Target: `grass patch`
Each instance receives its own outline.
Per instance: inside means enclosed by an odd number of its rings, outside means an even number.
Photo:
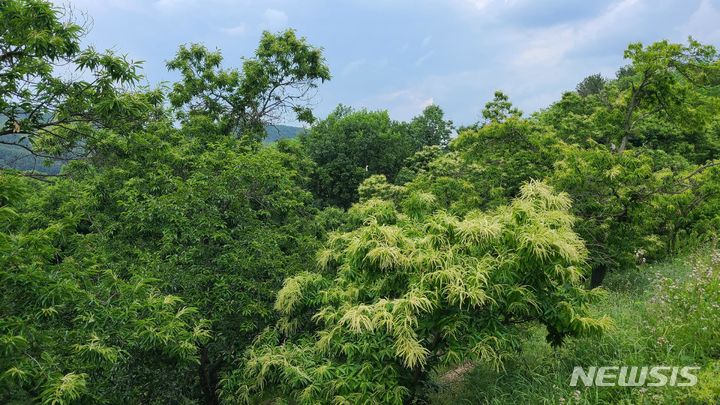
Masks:
[[[593,315],[608,315],[614,319],[615,328],[600,338],[569,339],[560,349],[552,349],[545,341],[545,329],[540,326],[531,326],[520,350],[506,360],[504,369],[499,372],[489,366],[478,364],[460,378],[440,383],[439,391],[433,397],[434,403],[477,404],[569,404],[720,403],[720,348],[720,287],[720,254],[707,249],[699,253],[680,256],[668,262],[644,266],[638,270],[610,274],[604,287],[608,294],[592,307]],[[577,388],[569,385],[574,366],[701,366],[697,387],[585,387],[581,382]]]

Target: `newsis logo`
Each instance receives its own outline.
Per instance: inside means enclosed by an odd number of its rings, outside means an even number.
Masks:
[[[601,387],[626,386],[630,387],[637,386],[660,387],[666,386],[689,387],[697,384],[697,377],[694,373],[701,368],[699,367],[642,366],[614,366],[600,367],[592,366],[587,368],[576,366],[571,377],[570,386],[577,386],[579,379],[586,387],[595,386]]]

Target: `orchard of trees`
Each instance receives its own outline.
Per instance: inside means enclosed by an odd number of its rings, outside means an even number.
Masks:
[[[357,110],[341,105],[326,117],[314,117],[309,96],[332,75],[321,50],[292,30],[263,34],[255,52],[236,64],[200,44],[182,45],[167,65],[180,79],[166,88],[140,87],[141,66],[127,57],[82,46],[84,28],[46,0],[0,0],[0,146],[34,156],[38,167],[0,170],[0,403],[298,403],[397,404],[430,402],[439,373],[464,364],[486,364],[499,371],[527,337],[528,328],[541,328],[550,347],[558,348],[575,339],[597,339],[616,328],[613,318],[594,310],[608,275],[642,271],[645,265],[716,241],[720,227],[720,53],[690,38],[687,43],[629,44],[615,78],[591,75],[548,107],[526,117],[498,90],[475,124],[458,129],[435,104],[407,123],[392,120],[387,111]],[[308,129],[296,138],[263,144],[266,127],[289,119],[307,123]],[[706,322],[720,342],[720,309]],[[63,77],[58,66],[73,66],[80,74]],[[716,345],[703,359],[719,361],[720,349]],[[42,165],[60,165],[60,173],[47,173]]]

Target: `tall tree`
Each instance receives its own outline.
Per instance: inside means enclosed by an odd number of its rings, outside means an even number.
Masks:
[[[699,104],[693,100],[702,101],[702,91],[709,86],[720,86],[720,70],[719,55],[714,47],[702,44],[690,38],[687,45],[670,43],[666,41],[657,42],[647,46],[637,43],[631,44],[625,52],[625,58],[631,61],[630,68],[617,80],[617,86],[611,89],[611,98],[617,102],[612,103],[612,115],[608,118],[616,120],[620,127],[618,153],[623,153],[635,140],[641,140],[638,134],[642,129],[642,124],[658,115],[666,117],[676,123],[687,127],[704,126],[708,119],[719,107],[717,102]]]
[[[293,29],[276,34],[264,32],[253,57],[244,60],[241,68],[222,68],[223,57],[219,51],[211,51],[201,44],[182,45],[175,57],[167,63],[168,68],[181,73],[181,80],[174,84],[170,97],[171,104],[180,109],[180,117],[184,119],[193,114],[208,114],[222,124],[225,132],[243,136],[250,141],[257,141],[265,138],[265,125],[277,123],[289,112],[296,114],[293,118],[303,122],[313,122],[313,117],[308,105],[318,84],[330,79],[330,71],[324,60],[321,49],[311,46],[304,38],[298,37]]]
[[[59,9],[46,0],[1,0],[0,8],[0,144],[24,150],[41,159],[65,160],[89,156],[105,134],[103,130],[141,126],[147,120],[140,118],[147,113],[149,100],[145,95],[127,92],[140,79],[139,64],[109,51],[101,53],[92,48],[82,48],[80,43],[87,30],[74,22],[69,9]],[[75,70],[76,74],[61,74],[69,69]]]
[[[357,188],[363,180],[372,175],[383,174],[392,182],[406,160],[415,150],[414,142],[410,134],[403,127],[392,121],[386,111],[368,111],[364,110],[354,111],[350,107],[339,106],[327,118],[315,124],[308,133],[302,136],[301,140],[309,156],[317,165],[311,184],[313,192],[322,204],[347,208],[358,199]]]
[[[495,91],[493,100],[488,102],[482,112],[482,116],[487,123],[497,122],[500,123],[511,117],[518,117],[522,116],[522,112],[511,103],[508,96],[501,91]]]
[[[696,229],[694,221],[669,219],[668,211],[706,223],[700,213],[706,212],[705,204],[712,204],[714,187],[707,187],[693,177],[706,178],[705,171],[717,166],[720,155],[716,117],[720,107],[717,91],[720,85],[720,57],[715,49],[690,39],[687,45],[661,41],[645,46],[638,43],[629,46],[624,55],[632,63],[620,69],[615,80],[606,81],[601,91],[581,97],[575,93],[568,93],[557,103],[534,117],[539,121],[553,127],[561,139],[574,145],[564,149],[549,180],[553,185],[570,193],[575,203],[573,209],[580,218],[578,230],[590,248],[593,267],[593,285],[600,283],[607,271],[632,266],[636,256],[652,258],[674,250],[676,235]],[[662,217],[668,220],[661,224],[656,219]]]
[[[607,81],[601,74],[597,73],[586,77],[576,86],[576,92],[582,97],[586,97],[590,95],[596,95],[600,93],[603,89]]]
[[[134,133],[124,139],[118,149],[122,151],[112,168],[97,169],[75,165],[66,169],[69,178],[60,180],[59,185],[78,190],[78,199],[48,195],[48,211],[53,212],[79,207],[84,232],[88,233],[97,250],[108,257],[109,267],[125,279],[139,276],[157,279],[157,286],[162,292],[179,296],[195,307],[210,323],[211,337],[197,346],[198,363],[176,367],[175,378],[182,383],[172,389],[175,395],[210,404],[217,403],[216,391],[223,372],[263,328],[275,321],[272,305],[276,291],[281,287],[283,278],[305,269],[311,263],[318,239],[318,231],[312,220],[315,213],[312,196],[306,189],[312,162],[288,146],[273,145],[247,151],[241,139],[222,133],[207,117],[196,117],[182,128],[167,127],[148,133]],[[153,390],[147,394],[158,400],[159,391]]]
[[[438,106],[434,104],[425,108],[421,114],[415,117],[409,122],[408,129],[416,143],[418,149],[428,146],[436,146],[447,147],[454,129],[452,121],[444,119],[444,111]]]

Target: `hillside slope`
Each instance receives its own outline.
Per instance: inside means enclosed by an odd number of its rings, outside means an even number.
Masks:
[[[553,350],[545,341],[545,330],[539,327],[530,327],[527,332],[528,336],[516,354],[506,359],[503,370],[496,370],[489,365],[466,364],[457,369],[445,371],[437,378],[439,390],[434,399],[434,403],[480,403],[497,404],[520,403],[546,404],[683,403],[698,404],[720,403],[720,281],[720,251],[709,248],[696,253],[678,256],[674,260],[609,275],[605,287],[608,294],[592,308],[594,315],[610,315],[616,327],[600,339],[569,339],[561,349]],[[570,386],[571,375],[575,366],[658,366],[676,367],[696,366],[701,368],[696,373],[699,382],[693,387],[663,386],[620,387]]]

